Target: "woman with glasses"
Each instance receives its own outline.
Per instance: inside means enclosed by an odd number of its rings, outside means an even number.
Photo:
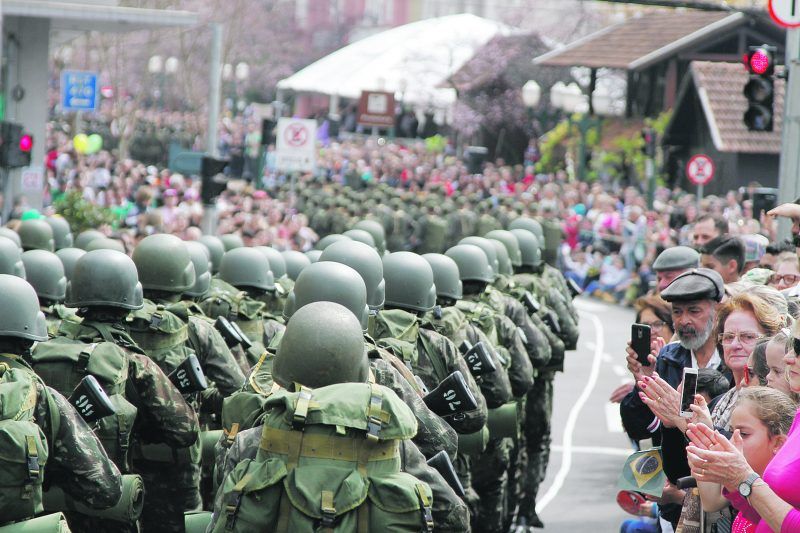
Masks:
[[[774,272],[769,279],[768,284],[778,290],[783,291],[791,289],[800,283],[800,263],[796,254],[789,252],[779,255],[773,268]],[[791,293],[796,294],[796,289]]]
[[[650,326],[652,338],[661,337],[667,342],[670,342],[674,334],[670,304],[656,295],[649,295],[638,298],[634,303],[634,307],[637,312],[636,317],[636,323]]]

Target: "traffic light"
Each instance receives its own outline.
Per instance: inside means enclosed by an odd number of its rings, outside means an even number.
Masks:
[[[214,203],[214,199],[218,197],[226,188],[228,179],[223,175],[226,169],[229,164],[229,160],[219,159],[209,156],[203,156],[201,163],[201,198],[204,205],[210,205]]]
[[[643,128],[641,132],[642,139],[644,143],[641,149],[644,154],[649,158],[655,158],[656,154],[657,140],[656,132],[651,128]]]
[[[748,107],[742,118],[749,131],[772,131],[774,119],[773,115],[774,93],[774,77],[776,48],[768,45],[750,47],[749,53],[744,56],[745,65],[749,73],[749,79],[745,86],[743,91],[748,103]]]
[[[9,122],[0,122],[0,167],[7,168],[16,168],[29,166],[31,162],[31,154],[33,147],[33,137],[29,134],[24,132],[22,125]]]

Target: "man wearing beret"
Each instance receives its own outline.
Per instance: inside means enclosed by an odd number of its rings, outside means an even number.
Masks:
[[[661,293],[661,297],[672,304],[673,323],[678,341],[665,345],[664,339],[655,339],[652,344],[653,352],[649,355],[650,365],[643,365],[638,362],[635,352],[628,346],[627,351],[628,367],[637,383],[655,372],[673,387],[677,389],[682,380],[684,367],[721,369],[724,365],[713,334],[716,317],[716,308],[723,298],[724,286],[721,276],[713,270],[702,268],[693,268],[681,274]],[[690,475],[685,450],[685,438],[679,429],[664,426],[640,398],[638,386],[621,401],[620,411],[624,427],[631,438],[637,440],[652,438],[661,444],[664,470],[670,482],[674,484],[678,478]],[[662,518],[671,522],[675,526],[680,515],[680,506],[677,502],[660,506]]]
[[[672,281],[687,270],[699,267],[700,263],[700,256],[696,250],[686,246],[678,246],[666,249],[660,253],[654,262],[652,267],[656,274],[657,282],[657,292],[661,293],[669,286]]]

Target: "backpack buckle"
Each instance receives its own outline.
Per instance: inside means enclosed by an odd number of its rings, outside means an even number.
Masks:
[[[320,506],[322,516],[320,521],[321,527],[332,529],[336,522],[336,511],[333,500],[333,493],[329,491],[322,491],[321,494],[321,508]]]
[[[26,438],[26,460],[28,471],[28,479],[33,480],[38,479],[40,475],[40,467],[38,457],[38,453],[34,436],[28,435]]]
[[[308,411],[310,401],[312,397],[311,391],[312,390],[301,386],[299,393],[297,402],[292,419],[292,428],[295,430],[302,431],[304,427]]]
[[[160,325],[163,319],[162,313],[156,312],[151,316],[150,324],[149,322],[148,328],[153,331],[158,331]]]

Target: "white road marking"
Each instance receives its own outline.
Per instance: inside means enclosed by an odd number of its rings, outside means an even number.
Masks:
[[[608,447],[573,446],[571,449],[572,453],[576,454],[597,455],[602,455],[624,457],[628,457],[635,451],[631,449]],[[563,448],[558,445],[551,447],[551,451],[558,453],[563,452]]]
[[[587,342],[583,344],[587,349],[592,350],[594,350],[596,346],[595,343],[591,342]]]
[[[582,409],[588,400],[597,382],[602,359],[604,344],[604,328],[599,318],[594,313],[586,313],[595,325],[596,335],[596,346],[589,377],[582,392],[570,411],[565,425],[561,447],[563,455],[561,465],[546,493],[540,499],[536,506],[536,514],[541,514],[562,488],[571,468],[572,462],[573,436],[578,417]]]
[[[611,433],[624,433],[624,429],[622,423],[619,408],[619,404],[609,402],[605,406],[606,419],[607,431]]]
[[[575,299],[574,302],[575,308],[582,311],[591,312],[599,312],[601,313],[608,312],[609,307],[608,305],[586,299]]]
[[[610,354],[606,353],[605,352],[602,356],[604,364],[605,363],[613,363],[614,359],[613,358]]]

